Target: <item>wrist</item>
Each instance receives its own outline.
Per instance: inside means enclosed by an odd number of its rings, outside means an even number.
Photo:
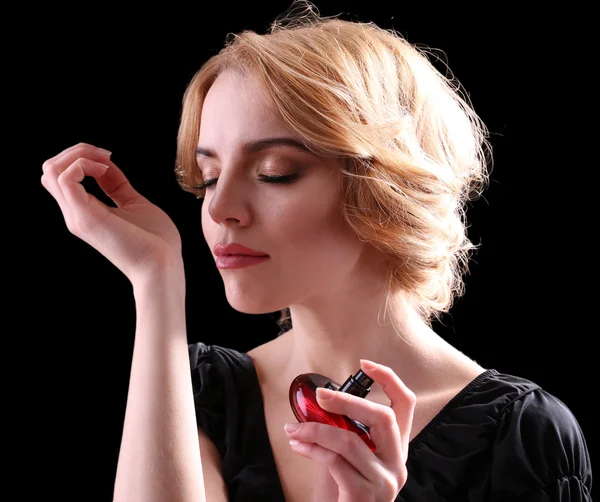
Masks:
[[[172,331],[181,331],[185,334],[186,289],[182,271],[177,267],[173,269],[166,267],[152,274],[145,274],[132,281],[137,317],[141,323],[150,322],[156,329],[159,325],[163,332]]]
[[[165,260],[158,263],[150,270],[146,270],[132,278],[131,282],[135,295],[144,293],[151,290],[156,290],[179,291],[185,294],[185,272],[182,260]]]

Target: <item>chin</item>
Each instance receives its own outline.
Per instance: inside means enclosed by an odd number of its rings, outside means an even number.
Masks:
[[[226,290],[226,295],[229,305],[236,311],[247,314],[266,314],[278,311],[286,307],[282,306],[280,301],[275,302],[271,299],[261,298],[251,294],[232,294]]]

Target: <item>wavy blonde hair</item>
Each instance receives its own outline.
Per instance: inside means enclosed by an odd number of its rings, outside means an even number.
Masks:
[[[204,192],[196,188],[204,182],[195,159],[202,107],[209,88],[222,71],[235,70],[258,79],[288,127],[299,135],[316,153],[345,159],[342,215],[358,237],[384,253],[390,261],[386,287],[386,308],[399,292],[428,323],[450,309],[455,298],[464,293],[463,275],[467,272],[470,253],[477,247],[467,238],[466,203],[479,195],[487,183],[491,158],[487,130],[455,80],[440,73],[427,58],[427,51],[407,42],[396,31],[383,29],[370,22],[352,22],[333,17],[322,17],[309,1],[295,1],[285,14],[274,21],[267,34],[245,31],[228,38],[224,48],[205,63],[191,80],[184,95],[177,145],[176,176],[182,189],[203,198]],[[291,327],[290,311],[282,309],[278,323],[283,332]]]

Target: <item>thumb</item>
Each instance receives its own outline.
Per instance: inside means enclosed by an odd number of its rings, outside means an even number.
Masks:
[[[120,168],[110,159],[107,163],[109,167],[104,175],[96,179],[97,183],[107,196],[113,200],[118,208],[133,203],[149,202],[146,198],[136,191]]]

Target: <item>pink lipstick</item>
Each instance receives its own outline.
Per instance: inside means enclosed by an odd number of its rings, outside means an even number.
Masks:
[[[214,252],[217,257],[216,264],[219,269],[230,269],[243,268],[258,264],[269,259],[269,256],[265,253],[251,249],[236,243],[227,244],[219,243],[214,247]]]
[[[218,256],[216,262],[217,267],[221,269],[230,269],[243,268],[258,264],[270,258],[267,256],[257,257],[253,256],[239,255],[229,255],[227,256]]]

